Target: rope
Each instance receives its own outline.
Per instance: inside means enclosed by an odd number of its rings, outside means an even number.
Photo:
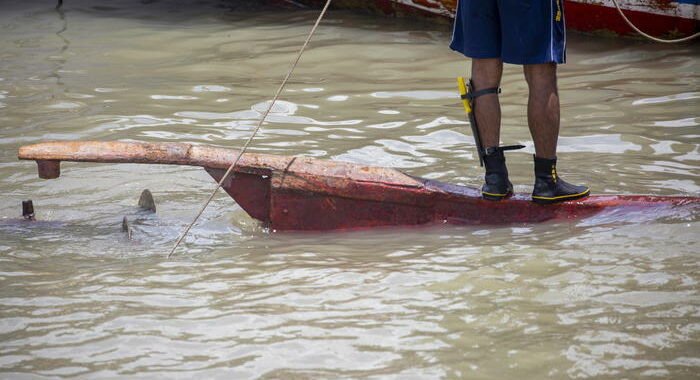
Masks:
[[[222,185],[237,164],[247,148],[262,126],[268,115],[288,81],[301,58],[301,57],[330,5],[332,0],[327,0],[321,12],[316,20],[305,41],[298,53],[290,68],[277,90],[272,100],[260,119],[252,134],[244,144],[235,160],[229,167],[218,183],[216,187],[202,206],[192,222],[188,225],[178,238],[175,244],[169,253],[167,258],[170,258],[183,240],[187,235],[192,227],[200,217]]]
[[[642,31],[633,24],[626,16],[623,12],[617,1],[618,0],[612,0],[619,13],[628,25],[638,33],[643,36],[653,41],[664,43],[676,43],[688,41],[700,36],[700,32],[694,34],[683,38],[673,39],[668,40],[655,37],[648,34]]]

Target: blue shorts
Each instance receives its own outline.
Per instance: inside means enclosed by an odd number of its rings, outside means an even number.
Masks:
[[[500,58],[503,62],[523,65],[549,63],[565,63],[566,45],[565,26],[563,0],[459,0],[455,20],[453,36],[450,48],[472,58]]]

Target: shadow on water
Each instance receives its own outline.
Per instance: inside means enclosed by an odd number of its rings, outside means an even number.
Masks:
[[[287,17],[283,25],[310,24],[318,13],[318,7],[310,7],[293,1],[275,0],[188,0],[175,2],[166,0],[114,0],[107,3],[87,0],[60,0],[53,6],[45,0],[30,0],[22,1],[0,0],[0,5],[5,11],[42,13],[56,10],[64,21],[66,14],[77,12],[93,17],[130,19],[147,21],[152,23],[165,22],[174,28],[183,27],[191,21],[210,22],[214,20],[226,22],[238,22],[254,17],[257,25],[279,26],[279,18],[274,16],[268,17],[270,13],[284,12]],[[376,28],[413,28],[451,32],[451,22],[433,22],[429,20],[401,18],[368,13],[364,17],[377,19],[380,23],[367,27]],[[333,8],[324,19],[324,24],[346,24],[345,16],[363,17],[354,12]]]
[[[303,6],[290,4],[285,6],[285,2],[257,1],[235,0],[189,0],[176,2],[165,0],[119,0],[107,2],[96,2],[88,0],[60,0],[53,4],[44,0],[28,0],[22,1],[0,0],[0,5],[4,11],[41,12],[57,11],[63,20],[65,14],[76,12],[88,14],[93,17],[118,18],[129,18],[156,21],[160,20],[169,22],[184,21],[195,18],[208,17],[220,18],[235,17],[236,12],[251,13],[249,12],[261,13],[278,10],[284,10],[290,12],[297,10],[310,10]]]
[[[66,32],[68,28],[68,21],[63,6],[63,0],[59,0],[55,8],[54,8],[59,17],[62,22],[61,28],[55,34],[63,41],[63,45],[60,50],[58,56],[51,57],[58,63],[56,69],[47,76],[52,77],[56,79],[56,84],[64,93],[68,91],[65,87],[65,83],[63,83],[60,73],[63,69],[67,60],[64,55],[70,46],[70,41],[65,37],[64,32]],[[55,93],[53,97],[57,97]]]

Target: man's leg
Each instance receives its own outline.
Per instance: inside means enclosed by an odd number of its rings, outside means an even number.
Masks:
[[[498,94],[487,94],[481,96],[474,100],[475,104],[474,109],[480,135],[484,148],[491,147],[495,147],[499,145],[500,134],[501,112]],[[471,78],[476,91],[488,88],[499,87],[502,75],[503,64],[499,57],[491,59],[472,59],[472,69]]]
[[[528,111],[528,123],[535,146],[535,185],[533,190],[532,199],[536,202],[545,204],[575,199],[587,196],[591,192],[587,187],[573,185],[561,180],[556,171],[556,151],[560,125],[560,103],[557,89],[556,66],[555,62],[546,64],[524,65],[524,72],[529,88]]]
[[[488,200],[498,201],[512,194],[513,188],[509,180],[503,151],[498,149],[500,137],[501,109],[498,94],[494,93],[480,96],[474,100],[474,110],[482,143],[486,151],[483,158],[486,171],[485,176],[485,183],[482,188],[482,196]],[[472,59],[472,82],[474,86],[474,92],[490,88],[499,87],[502,75],[503,63],[500,58],[492,59]]]
[[[552,159],[556,157],[556,151],[560,125],[560,103],[557,89],[556,64],[551,62],[546,64],[524,65],[524,71],[529,90],[528,107],[527,111],[529,128],[535,145],[536,157]]]

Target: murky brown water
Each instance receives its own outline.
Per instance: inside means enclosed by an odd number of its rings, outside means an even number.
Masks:
[[[64,15],[53,10],[50,1],[0,1],[0,352],[0,379],[66,378],[377,379],[695,378],[700,370],[700,218],[697,213],[610,215],[575,221],[494,228],[449,226],[316,234],[278,234],[264,230],[223,194],[217,197],[173,261],[163,256],[215,184],[202,169],[163,166],[64,164],[61,178],[51,181],[38,180],[34,163],[15,160],[18,146],[49,140],[132,140],[189,142],[237,148],[244,142],[316,16],[316,12],[255,9],[255,3],[224,7],[218,1],[67,1]],[[397,167],[411,174],[457,183],[479,185],[481,173],[454,89],[454,77],[462,73],[467,62],[447,48],[449,32],[409,23],[331,11],[270,120],[253,145],[252,151],[333,159]],[[700,195],[699,45],[665,46],[571,35],[569,41],[569,63],[560,69],[564,132],[561,141],[561,170],[569,180],[592,184],[594,193],[635,193],[665,195]],[[518,67],[508,66],[504,80],[504,142],[530,143],[524,116],[525,86]],[[532,181],[529,153],[512,153],[510,167],[516,190],[529,191]],[[33,198],[41,224],[9,223],[20,211],[20,200]],[[143,188],[152,189],[158,204],[157,215],[139,212],[134,206]],[[128,241],[119,229],[125,214],[134,222],[134,240]]]

